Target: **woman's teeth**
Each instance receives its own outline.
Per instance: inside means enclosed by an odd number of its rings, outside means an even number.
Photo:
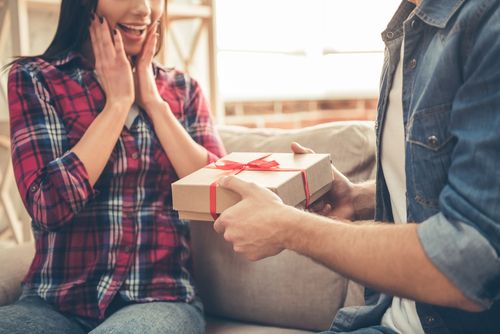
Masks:
[[[118,23],[117,25],[120,29],[124,31],[124,32],[131,33],[138,35],[143,35],[141,34],[145,31],[145,27],[136,26],[132,26]]]

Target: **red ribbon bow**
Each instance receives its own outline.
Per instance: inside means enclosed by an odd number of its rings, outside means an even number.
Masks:
[[[305,206],[308,208],[310,203],[310,194],[306,170],[302,169],[284,168],[279,168],[280,164],[274,160],[264,160],[272,154],[268,154],[247,163],[242,163],[229,160],[219,160],[213,164],[206,167],[211,168],[230,171],[227,175],[236,175],[246,170],[249,171],[267,171],[290,172],[301,172],[306,198]],[[210,213],[215,221],[219,216],[216,211],[216,190],[218,186],[217,180],[210,185]]]

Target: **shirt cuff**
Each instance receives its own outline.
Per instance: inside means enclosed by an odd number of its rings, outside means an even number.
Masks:
[[[436,267],[459,289],[463,292],[466,297],[478,303],[486,308],[490,307],[499,294],[498,286],[500,278],[500,261],[495,250],[488,241],[476,228],[461,222],[449,220],[440,212],[418,225],[418,233],[421,243],[427,255]]]
[[[50,162],[47,166],[47,173],[60,196],[69,204],[73,212],[77,213],[83,208],[88,201],[98,195],[99,192],[90,185],[88,174],[84,164],[74,152],[69,151],[60,157]]]

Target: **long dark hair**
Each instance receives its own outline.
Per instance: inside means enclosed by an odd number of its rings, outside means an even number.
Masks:
[[[4,70],[20,59],[27,59],[37,57],[47,60],[52,60],[62,53],[72,51],[80,51],[81,47],[89,38],[89,27],[91,20],[91,15],[95,12],[99,0],[62,0],[61,4],[58,24],[54,38],[47,49],[43,54],[36,56],[27,56],[23,55],[15,57],[13,61],[4,66],[1,70]],[[164,27],[164,22],[163,18],[160,22],[159,32],[160,36],[157,48],[155,55],[157,55],[162,46]]]
[[[92,13],[96,11],[98,0],[62,0],[60,10],[59,21],[55,35],[47,50],[39,56],[47,60],[52,59],[61,53],[73,50],[79,50],[83,44],[89,37],[89,28]]]

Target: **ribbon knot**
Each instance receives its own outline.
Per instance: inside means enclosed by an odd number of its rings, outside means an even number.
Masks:
[[[240,170],[250,169],[255,170],[261,170],[259,169],[265,170],[279,167],[279,163],[274,160],[269,161],[265,159],[271,155],[269,154],[254,160],[247,163],[242,163],[229,160],[218,160],[214,165],[216,169],[227,170],[235,171]]]
[[[229,175],[236,175],[246,170],[251,171],[261,171],[284,172],[301,172],[302,178],[303,180],[306,200],[305,207],[308,208],[310,204],[310,193],[306,170],[302,169],[284,168],[279,168],[280,164],[274,160],[264,160],[272,154],[268,154],[247,163],[242,163],[229,160],[219,160],[205,168],[210,168],[230,171]],[[218,186],[217,180],[210,185],[210,214],[215,221],[219,216],[216,211],[216,189]]]

